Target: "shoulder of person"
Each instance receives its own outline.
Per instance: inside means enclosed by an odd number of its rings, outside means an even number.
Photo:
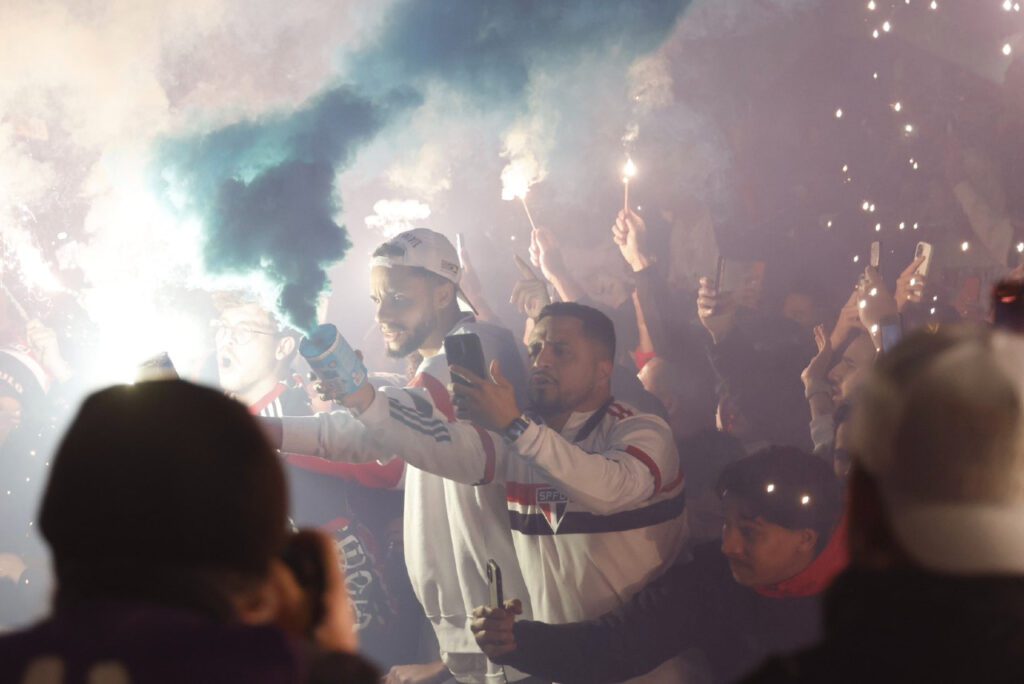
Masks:
[[[480,338],[486,354],[489,346],[495,349],[500,349],[504,345],[510,344],[515,347],[515,337],[510,330],[497,324],[473,319],[466,319],[453,330],[451,334],[459,334],[470,333],[475,334]]]
[[[666,421],[656,414],[642,411],[631,404],[616,400],[611,403],[607,409],[604,421],[610,423],[613,430],[631,431],[636,430],[651,430],[663,434],[669,441],[673,441],[671,429]]]

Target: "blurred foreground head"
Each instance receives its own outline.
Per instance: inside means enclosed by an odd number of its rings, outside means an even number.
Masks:
[[[1024,574],[1024,427],[1024,337],[987,329],[945,327],[934,333],[917,332],[880,360],[866,384],[854,415],[853,452],[856,464],[850,481],[850,536],[853,561],[869,568],[909,563],[936,572],[961,575]]]
[[[287,503],[283,473],[276,456],[253,418],[242,405],[215,391],[174,379],[108,388],[87,398],[64,438],[54,462],[39,517],[43,534],[52,549],[61,602],[96,597],[147,598],[147,593],[172,593],[171,585],[198,576],[213,578],[214,582],[259,580],[268,573],[271,560],[285,544]],[[156,577],[168,580],[163,587],[148,589]]]

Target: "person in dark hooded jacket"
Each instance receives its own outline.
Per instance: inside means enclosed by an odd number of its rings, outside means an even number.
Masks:
[[[717,485],[726,511],[722,542],[697,547],[693,562],[676,566],[639,592],[627,605],[593,620],[561,625],[515,620],[516,601],[509,601],[504,608],[477,608],[472,626],[478,644],[490,659],[554,682],[593,684],[619,682],[647,673],[663,662],[695,646],[704,652],[716,682],[730,682],[747,672],[769,653],[799,648],[818,638],[819,595],[846,563],[845,531],[838,518],[841,510],[839,484],[828,465],[820,459],[791,448],[771,448],[727,465]]]

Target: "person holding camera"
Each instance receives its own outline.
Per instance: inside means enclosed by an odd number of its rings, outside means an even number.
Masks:
[[[281,463],[245,407],[213,390],[172,379],[108,388],[86,399],[55,456],[39,517],[41,531],[52,552],[57,586],[50,616],[30,628],[0,637],[0,671],[12,681],[152,681],[345,682],[353,684],[377,682],[375,670],[358,656],[351,609],[332,543],[317,532],[288,533],[287,495]]]

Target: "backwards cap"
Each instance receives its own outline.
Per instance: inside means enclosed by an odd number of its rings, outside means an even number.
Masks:
[[[415,228],[399,234],[378,247],[371,262],[371,267],[386,267],[403,266],[423,269],[453,283],[456,288],[457,297],[474,313],[478,312],[466,296],[459,285],[462,273],[462,269],[456,248],[447,237],[440,233],[426,228]]]

